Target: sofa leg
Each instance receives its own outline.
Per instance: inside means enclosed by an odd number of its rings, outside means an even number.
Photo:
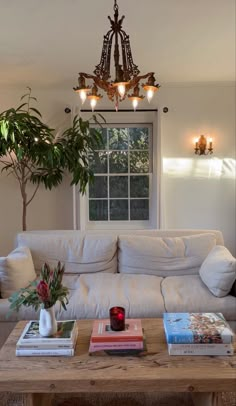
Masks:
[[[191,394],[194,405],[195,406],[223,406],[221,392],[216,392],[202,393],[198,393],[196,392]]]
[[[26,394],[26,392],[23,396],[23,406],[51,406],[54,395],[52,394],[40,394],[42,393]]]

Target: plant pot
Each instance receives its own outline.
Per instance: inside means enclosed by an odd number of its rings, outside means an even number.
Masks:
[[[39,332],[41,336],[46,337],[50,336],[56,333],[57,331],[57,322],[55,316],[55,310],[53,305],[52,307],[51,307],[47,309],[42,309],[40,310],[39,327]]]

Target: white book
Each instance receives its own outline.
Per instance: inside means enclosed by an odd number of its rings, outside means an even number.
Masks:
[[[168,349],[169,355],[203,355],[214,356],[219,355],[217,356],[233,355],[234,353],[234,349],[232,344],[168,344]]]
[[[72,338],[71,340],[67,342],[62,341],[56,341],[58,342],[53,341],[49,341],[43,342],[37,340],[34,342],[29,342],[23,341],[25,342],[19,341],[17,342],[16,347],[18,349],[29,349],[27,350],[36,349],[48,350],[55,349],[68,349],[75,348],[78,336],[78,328],[76,328],[73,333]]]
[[[70,348],[66,349],[16,349],[16,356],[73,356],[74,354],[74,349],[68,349]]]
[[[58,345],[74,345],[75,337],[77,333],[77,324],[75,320],[68,320],[64,321],[57,321],[58,329],[57,333],[50,337],[42,337],[39,332],[39,321],[31,321],[27,324],[20,337],[17,343],[17,349],[23,346],[32,347],[32,345],[37,348],[45,348],[48,344],[55,345],[55,348],[58,348]]]

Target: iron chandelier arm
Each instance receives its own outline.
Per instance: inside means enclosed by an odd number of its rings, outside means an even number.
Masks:
[[[149,78],[153,78],[155,82],[154,76],[154,72],[150,72],[146,74],[133,77],[130,81],[126,86],[127,90],[129,90],[135,87],[141,80]],[[161,86],[158,84],[154,84],[154,88],[155,86],[157,89]]]

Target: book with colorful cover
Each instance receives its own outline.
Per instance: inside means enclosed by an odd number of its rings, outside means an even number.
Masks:
[[[168,344],[192,343],[193,344],[229,344],[233,342],[234,334],[225,319],[222,313],[164,313],[163,317],[163,321],[166,338]]]
[[[73,348],[75,344],[77,338],[78,332],[76,320],[68,320],[64,321],[57,321],[57,332],[53,335],[49,337],[42,337],[39,332],[39,321],[30,321],[26,326],[17,342],[16,347],[19,349],[42,348],[40,349],[65,348]]]
[[[94,320],[93,327],[90,341],[93,343],[116,343],[121,342],[125,343],[130,342],[143,342],[143,333],[141,321],[140,319],[126,319],[125,330],[119,331],[113,331],[110,326],[110,319],[101,319],[99,320]]]
[[[168,344],[168,349],[169,355],[180,355],[178,356],[187,355],[197,355],[218,356],[226,356],[233,355],[234,353],[234,349],[232,344],[220,344],[216,343],[218,344]]]

